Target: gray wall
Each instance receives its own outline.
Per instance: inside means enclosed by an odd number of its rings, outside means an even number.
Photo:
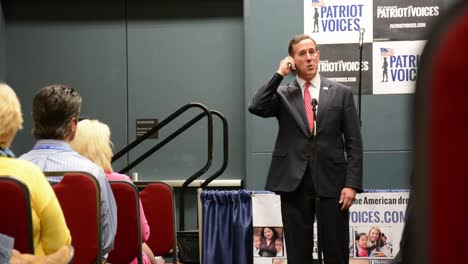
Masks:
[[[2,1],[6,20],[6,59],[0,60],[7,65],[8,83],[15,89],[22,103],[25,120],[24,129],[19,132],[12,145],[13,151],[19,155],[29,150],[35,142],[30,133],[32,127],[31,108],[33,96],[41,87],[54,83],[66,83],[77,89],[83,98],[82,115],[101,120],[110,125],[116,152],[135,139],[135,120],[139,118],[154,118],[163,119],[183,105],[193,101],[201,102],[211,109],[221,111],[228,120],[230,129],[230,159],[227,171],[220,177],[226,179],[243,179],[245,174],[244,155],[244,109],[241,102],[245,96],[244,76],[242,0],[178,1],[83,1],[75,0],[64,3],[48,0],[39,2],[29,0],[11,1]],[[134,169],[142,180],[185,179],[204,166],[207,159],[207,129],[206,120],[202,120],[170,144]],[[213,163],[205,178],[220,168],[222,163],[222,137],[221,122],[215,117],[215,130]],[[160,134],[163,138],[178,128],[182,122],[190,119],[201,112],[195,109],[181,116],[179,121],[163,129]],[[193,192],[187,195],[188,218],[186,225],[188,229],[195,227],[195,197]],[[131,160],[162,140],[153,138],[129,154]],[[124,158],[113,166],[117,170],[123,168],[128,161]]]
[[[241,0],[230,0],[214,1],[181,1],[158,1],[143,5],[130,1],[128,11],[128,96],[129,134],[131,140],[135,139],[135,119],[144,118],[157,118],[161,120],[189,102],[199,102],[205,104],[209,109],[221,111],[229,122],[229,165],[219,179],[243,179],[245,174],[244,156],[245,150],[244,139],[244,110],[241,103],[244,97],[244,73],[242,4]],[[207,122],[203,119],[168,145],[146,160],[133,170],[138,172],[141,179],[186,179],[207,163]],[[213,163],[203,178],[211,175],[222,166],[222,128],[220,120],[214,117],[214,144]],[[193,189],[186,196],[186,229],[193,229],[196,225],[196,197]],[[184,113],[177,120],[161,130],[160,139],[165,137],[176,130],[183,123],[200,113],[200,109],[195,108]],[[161,141],[152,139],[131,153],[129,160],[133,160],[139,155]]]
[[[99,2],[92,4],[84,2],[83,5],[67,3],[58,4],[45,1],[43,12],[37,12],[38,7],[33,4],[28,5],[15,1],[4,3],[6,20],[7,46],[7,80],[16,91],[22,103],[25,121],[23,130],[18,134],[13,143],[12,148],[18,155],[28,151],[35,141],[31,135],[32,124],[31,108],[33,96],[41,87],[55,83],[62,83],[70,85],[79,91],[84,100],[81,115],[99,119],[111,127],[114,141],[117,147],[121,147],[127,142],[127,123],[126,118],[127,110],[125,106],[127,101],[126,70],[126,37],[123,5],[110,5],[105,8],[99,8]],[[89,10],[94,10],[90,15]]]
[[[5,23],[3,11],[2,4],[0,1],[0,81],[6,81],[6,42]]]
[[[145,9],[132,1],[129,6],[128,35],[128,80],[129,124],[130,138],[135,139],[135,118],[157,118],[161,120],[182,106],[190,102],[199,102],[205,104],[208,108],[222,112],[228,120],[230,131],[230,162],[228,168],[221,178],[235,179],[244,178],[244,109],[238,105],[244,97],[242,1],[211,1],[209,6],[206,2],[186,2],[183,6],[184,14],[180,13],[181,8],[180,3],[174,2],[148,4]],[[172,143],[145,161],[135,170],[146,179],[185,179],[204,166],[207,160],[207,128],[206,121],[202,120]],[[222,130],[220,119],[214,118],[215,126],[214,160],[208,175],[219,169],[222,163]],[[175,130],[176,126],[180,126],[181,122],[177,122],[161,130],[160,136],[164,137]],[[131,159],[160,140],[147,140],[147,146],[137,150],[130,155]],[[202,111],[195,109],[185,113],[179,119],[186,121]],[[146,9],[159,10],[153,14],[144,13]]]

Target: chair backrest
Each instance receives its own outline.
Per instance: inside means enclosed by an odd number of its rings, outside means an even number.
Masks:
[[[172,249],[173,263],[177,263],[177,248],[175,217],[175,207],[174,192],[171,186],[162,182],[155,182],[147,185],[145,189],[140,192],[140,197],[150,229],[150,236],[147,242],[146,242],[156,256],[164,256],[169,254]]]
[[[0,232],[14,238],[14,248],[22,253],[34,254],[34,247],[32,227],[32,215],[30,201],[30,194],[26,185],[19,180],[13,177],[5,177],[1,176],[0,179],[0,201],[0,211],[2,216],[0,218]]]
[[[102,259],[101,226],[101,203],[100,188],[96,178],[90,174],[85,172],[43,172],[47,176],[58,176],[63,175],[63,179],[58,183],[52,186],[62,208],[68,227],[71,233],[73,249],[76,251],[73,259],[74,263],[100,263]]]
[[[142,240],[140,216],[139,195],[138,190],[134,184],[124,181],[109,181],[112,191],[116,201],[117,209],[117,231],[114,243],[114,249],[109,254],[107,261],[108,263],[119,264],[127,264],[132,262],[136,258],[138,258],[138,263],[142,264]]]

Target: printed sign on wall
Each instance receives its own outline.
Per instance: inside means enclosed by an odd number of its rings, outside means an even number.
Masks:
[[[351,87],[354,94],[358,94],[359,82],[361,82],[361,94],[399,94],[414,93],[416,76],[419,63],[419,57],[425,45],[428,31],[436,21],[443,11],[443,0],[370,0],[304,0],[304,33],[315,39],[321,52],[321,64],[318,69],[322,75],[335,81]],[[360,53],[359,44],[361,36],[363,36],[362,55],[362,77],[359,81],[359,66],[359,57]],[[363,34],[358,31],[364,29]]]
[[[427,29],[430,29],[438,16],[440,16],[442,10],[443,4],[442,0],[395,0],[391,1],[383,0],[375,0],[374,3],[375,7],[374,16],[374,41],[403,40],[422,40],[426,39]]]
[[[409,198],[409,192],[405,191],[399,191],[397,192],[372,192],[357,194],[355,202],[350,209],[350,236],[350,264],[355,264],[360,263],[365,264],[390,263],[398,252],[404,225],[406,208]]]
[[[360,56],[358,44],[328,44],[324,45],[319,45],[320,57],[319,71],[322,76],[334,81],[344,84],[352,88],[353,93],[357,94],[359,85],[359,56]],[[372,84],[372,76],[373,72],[372,65],[372,43],[364,43],[362,55],[361,90],[361,94],[372,94]]]
[[[304,33],[310,35],[322,44],[355,43],[359,42],[359,30],[362,26],[368,32],[372,32],[372,1],[364,0],[349,0],[345,1],[339,0],[306,0],[304,6]],[[364,42],[372,42],[372,33],[364,34]]]
[[[373,94],[380,94],[414,93],[416,83],[417,71],[419,64],[421,54],[426,41],[398,41],[394,42],[373,42],[373,66],[374,64],[373,73],[374,78],[373,85]]]
[[[284,239],[285,235],[283,231],[283,227],[281,215],[281,205],[280,196],[275,194],[252,194],[252,201],[253,243],[253,248],[254,264],[287,264],[287,256],[286,247]]]
[[[398,252],[405,220],[406,207],[409,199],[409,192],[405,190],[384,190],[382,191],[373,191],[357,194],[355,202],[350,209],[349,216],[350,236],[349,240],[350,264],[389,264]],[[253,235],[253,248],[254,264],[272,264],[287,263],[287,246],[283,238],[288,235],[283,228],[281,213],[281,205],[280,196],[275,194],[253,194],[252,199]],[[313,258],[317,259],[318,255],[317,242],[317,230],[315,225],[314,232],[314,241]]]

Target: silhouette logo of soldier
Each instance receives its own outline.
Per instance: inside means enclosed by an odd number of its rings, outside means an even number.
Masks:
[[[387,57],[384,57],[384,61],[382,67],[383,71],[383,75],[382,82],[388,82],[388,62]]]
[[[382,81],[380,82],[388,82],[388,69],[389,65],[388,61],[388,57],[390,57],[394,56],[394,50],[393,48],[389,48],[384,47],[380,48],[380,53],[381,55],[384,59],[382,66]]]
[[[313,18],[314,20],[314,28],[313,32],[319,32],[319,17],[318,8],[316,7],[315,6],[315,10]]]

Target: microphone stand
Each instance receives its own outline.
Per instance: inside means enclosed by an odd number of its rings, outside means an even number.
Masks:
[[[313,174],[315,179],[315,183],[314,184],[316,187],[316,197],[315,202],[316,206],[317,232],[317,244],[318,264],[322,264],[322,255],[320,239],[320,222],[319,218],[320,212],[320,207],[319,184],[318,166],[317,157],[317,137],[316,139],[317,131],[317,108],[318,102],[316,98],[315,97],[312,101],[314,120],[313,133],[314,139],[314,150],[313,157],[314,163]]]
[[[362,75],[362,57],[363,43],[363,39],[365,30],[362,26],[359,30],[360,35],[359,36],[359,48],[360,52],[359,63],[359,74],[358,93],[358,113],[360,125],[361,128],[362,126],[361,111],[361,107],[362,87],[362,81],[361,83]]]

